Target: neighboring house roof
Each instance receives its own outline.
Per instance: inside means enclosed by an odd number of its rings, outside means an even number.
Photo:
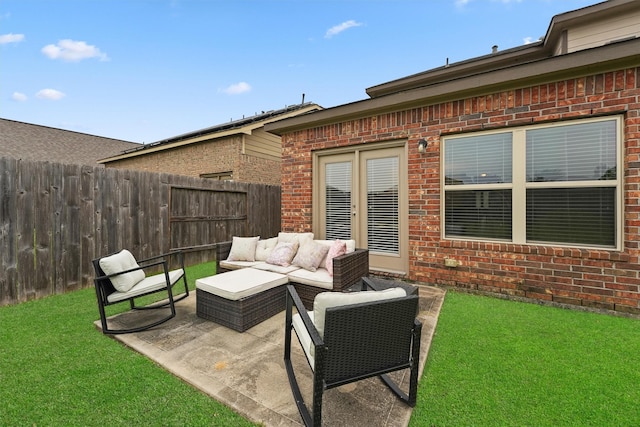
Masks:
[[[502,90],[538,84],[570,77],[575,77],[613,70],[640,63],[640,0],[610,0],[598,4],[558,15],[552,18],[548,31],[540,41],[510,49],[499,51],[495,46],[491,54],[443,66],[371,87],[367,89],[368,99],[325,109],[310,115],[286,119],[265,126],[266,131],[280,135],[292,131],[393,111],[488,94]],[[607,31],[594,35],[592,40],[578,40],[571,35],[573,30],[591,35],[589,29],[604,22],[610,24]],[[620,20],[625,20],[625,26],[620,26]]]
[[[317,111],[323,109],[319,105],[312,103],[301,103],[303,104],[291,105],[279,110],[272,110],[241,119],[232,121],[165,139],[130,149],[112,157],[101,159],[99,163],[107,163],[132,157],[144,155],[159,151],[172,149],[190,144],[199,143],[205,141],[209,141],[229,136],[242,134],[251,135],[254,130],[264,127],[267,123],[291,117],[298,116]]]
[[[48,161],[67,164],[81,164],[97,166],[97,159],[138,146],[139,144],[131,142],[43,126],[0,118],[0,156],[27,160],[42,161]]]

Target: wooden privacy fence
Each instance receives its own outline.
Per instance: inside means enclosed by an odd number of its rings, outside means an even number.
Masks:
[[[0,305],[16,303],[91,286],[94,274],[90,260],[125,248],[141,259],[180,248],[187,251],[187,265],[214,259],[213,243],[230,240],[233,235],[272,237],[280,230],[280,186],[217,181],[183,176],[80,165],[73,165],[0,158],[0,258],[2,265],[0,272]]]

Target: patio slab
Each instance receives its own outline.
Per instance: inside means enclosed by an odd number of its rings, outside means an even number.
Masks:
[[[189,297],[177,303],[177,316],[154,329],[137,333],[112,336],[117,340],[151,359],[178,377],[231,408],[249,420],[268,426],[299,426],[303,424],[291,392],[283,362],[285,311],[244,332],[240,333],[196,316],[196,297],[194,291]],[[325,391],[323,402],[323,426],[363,425],[392,427],[408,425],[412,409],[395,397],[377,377]],[[445,291],[439,288],[419,286],[420,304],[418,319],[423,323],[419,375],[421,376],[444,297]],[[311,402],[312,373],[298,342],[294,337],[292,348],[292,361],[306,402]],[[109,319],[118,326],[128,326],[155,315],[149,311],[123,313]],[[391,375],[404,389],[408,389],[408,369]],[[100,321],[95,324],[100,329]]]

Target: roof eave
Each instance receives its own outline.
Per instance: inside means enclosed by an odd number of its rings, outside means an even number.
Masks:
[[[381,113],[487,94],[512,88],[522,87],[569,78],[589,75],[613,70],[629,66],[640,66],[640,38],[637,38],[564,55],[546,58],[523,64],[468,76],[374,98],[355,102],[319,111],[309,115],[277,121],[266,126],[265,130],[278,135],[307,128],[320,126],[341,121],[351,120]]]

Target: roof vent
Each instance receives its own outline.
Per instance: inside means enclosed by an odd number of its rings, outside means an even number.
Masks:
[[[492,54],[494,54],[498,52],[498,47],[497,45],[493,45],[492,48]]]

